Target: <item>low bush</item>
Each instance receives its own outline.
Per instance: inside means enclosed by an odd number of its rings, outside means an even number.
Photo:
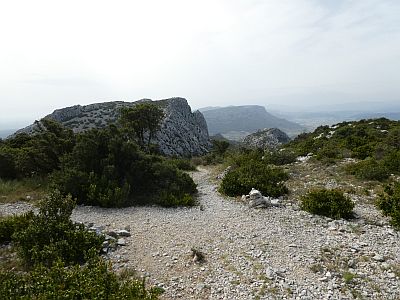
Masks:
[[[192,158],[192,160],[193,164],[197,166],[202,165],[206,166],[209,165],[214,165],[223,163],[224,159],[222,156],[215,154],[217,153],[212,152],[200,157],[196,157]]]
[[[385,216],[391,216],[391,224],[396,227],[400,229],[400,183],[394,183],[396,184],[387,185],[384,190],[384,192],[378,197],[376,205],[380,209],[381,209]]]
[[[57,261],[54,265],[49,268],[42,265],[37,265],[31,272],[25,273],[18,273],[11,271],[0,271],[0,294],[3,299],[91,299],[106,300],[129,299],[136,300],[140,299],[149,300],[157,299],[159,292],[155,289],[146,290],[145,285],[143,281],[134,280],[121,281],[110,269],[110,265],[98,257],[94,256],[84,266],[76,265],[68,267],[61,261]]]
[[[350,198],[345,196],[342,191],[336,190],[319,189],[311,191],[302,197],[301,198],[301,209],[311,213],[328,217],[336,219],[345,218],[345,219],[352,218],[354,205]]]
[[[212,150],[216,155],[220,156],[224,156],[224,155],[227,151],[231,145],[230,145],[229,141],[225,140],[212,139]]]
[[[44,200],[39,204],[39,214],[32,216],[26,227],[14,232],[12,239],[16,246],[20,257],[26,265],[30,267],[41,264],[48,266],[53,265],[56,261],[60,260],[67,264],[84,263],[87,259],[89,251],[93,250],[99,252],[104,238],[86,230],[83,224],[75,224],[69,219],[75,204],[70,196],[64,197],[58,191],[54,191]]]
[[[180,158],[170,158],[172,159],[167,159],[167,163],[171,165],[172,166],[184,171],[194,171],[196,170],[196,166],[195,165],[190,159]]]
[[[266,163],[276,165],[284,165],[289,164],[295,162],[297,157],[294,152],[290,151],[272,151],[270,152],[266,151],[263,156],[263,161]]]
[[[226,174],[221,183],[220,190],[223,194],[230,196],[237,196],[250,193],[248,192],[253,188],[258,189],[263,195],[267,196],[278,197],[289,192],[284,183],[288,178],[288,175],[280,168],[269,165],[267,165],[261,161],[250,160],[242,162],[241,166],[240,166]]]
[[[0,219],[0,242],[1,244],[9,242],[11,242],[13,234],[26,228],[29,224],[33,218],[33,213],[32,211],[21,215],[9,216],[5,217],[2,219]]]
[[[351,165],[347,166],[347,172],[355,176],[360,179],[367,180],[373,180],[382,181],[389,178],[390,174],[388,168],[381,162],[371,158],[367,158],[367,159]]]

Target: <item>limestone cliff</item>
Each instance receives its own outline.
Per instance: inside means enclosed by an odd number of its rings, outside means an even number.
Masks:
[[[169,156],[186,156],[201,155],[206,153],[210,146],[207,124],[201,112],[198,111],[192,112],[185,98],[171,98],[169,99],[154,101],[147,99],[140,100],[135,102],[126,102],[120,101],[97,103],[84,106],[79,105],[55,110],[52,114],[46,116],[45,118],[53,119],[76,132],[80,132],[88,130],[92,128],[101,128],[117,121],[121,107],[130,107],[136,105],[137,103],[151,101],[163,109],[165,116],[161,126],[161,130],[157,134],[156,138],[153,142],[158,144],[162,153]],[[37,127],[33,124],[16,132],[34,133]]]

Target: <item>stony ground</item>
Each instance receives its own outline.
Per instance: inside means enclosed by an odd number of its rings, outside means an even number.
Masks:
[[[259,210],[249,209],[247,205],[237,200],[220,196],[216,190],[216,183],[210,169],[202,168],[192,176],[198,185],[200,205],[192,208],[167,209],[156,207],[136,207],[120,209],[108,209],[93,207],[77,207],[73,214],[73,220],[105,227],[105,230],[129,228],[131,236],[125,238],[126,244],[109,255],[116,269],[133,268],[142,276],[146,276],[148,284],[161,286],[165,291],[161,299],[373,299],[400,299],[400,234],[391,228],[369,201],[362,201],[361,197],[355,195],[357,219],[349,221],[335,221],[300,211],[294,201],[284,201],[285,206]],[[25,203],[0,205],[0,211],[7,215],[28,208]],[[205,257],[204,263],[193,262],[192,248],[202,252]],[[311,178],[301,177],[306,184]],[[331,180],[326,184],[337,184]]]

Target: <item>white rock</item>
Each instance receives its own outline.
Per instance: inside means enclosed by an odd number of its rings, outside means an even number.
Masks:
[[[118,236],[126,237],[130,237],[131,235],[132,234],[128,231],[124,229],[120,230],[118,230],[117,233]]]
[[[384,262],[385,260],[383,256],[379,254],[375,254],[375,255],[372,259],[379,262]]]
[[[126,244],[126,243],[125,239],[121,238],[117,240],[117,245],[121,246],[125,246]]]

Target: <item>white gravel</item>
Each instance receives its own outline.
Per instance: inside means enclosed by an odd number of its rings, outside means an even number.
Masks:
[[[336,221],[299,211],[295,205],[258,210],[249,209],[243,202],[220,196],[216,191],[216,185],[210,181],[210,170],[203,168],[192,174],[198,186],[200,207],[169,209],[154,207],[135,207],[119,209],[111,209],[79,206],[74,211],[72,220],[104,226],[105,230],[130,228],[131,236],[124,238],[127,244],[109,255],[116,270],[128,267],[135,268],[139,274],[148,278],[147,283],[165,288],[162,299],[355,299],[400,299],[400,235],[389,226],[386,219],[380,218],[379,222],[371,222],[371,216],[381,216],[372,205],[357,203],[356,210],[361,218],[350,221]],[[27,207],[24,203],[0,205],[0,211],[4,214],[16,213]],[[191,248],[195,248],[205,254],[206,261],[201,264],[192,262]]]

